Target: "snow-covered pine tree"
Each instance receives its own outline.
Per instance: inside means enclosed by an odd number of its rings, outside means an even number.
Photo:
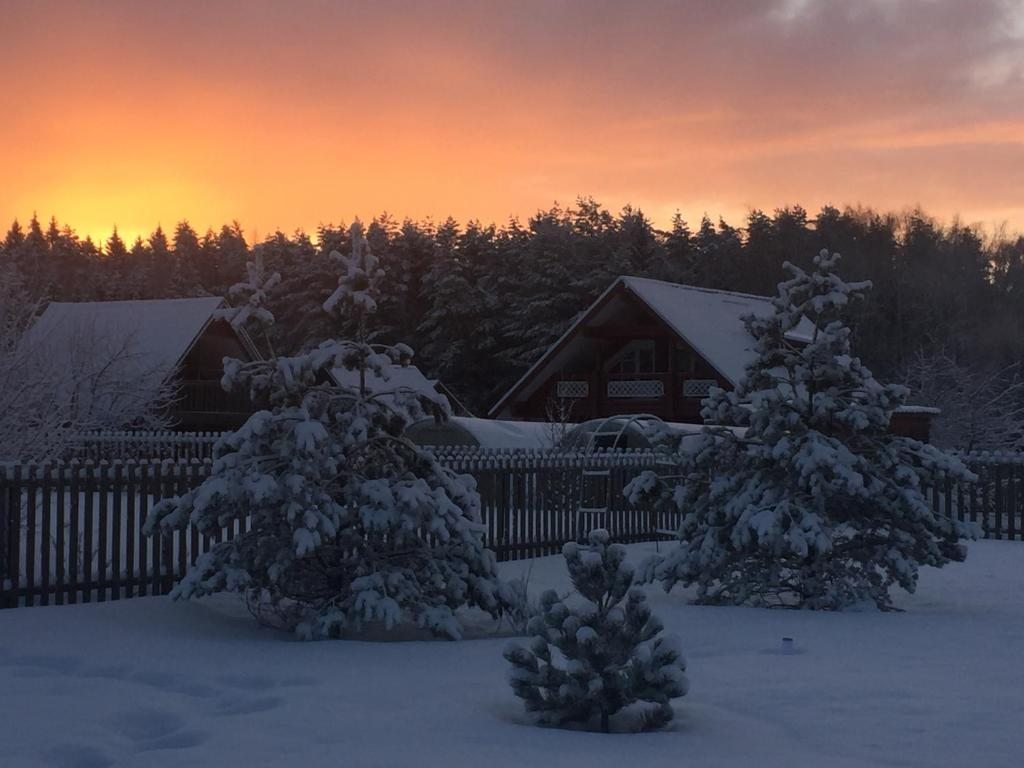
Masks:
[[[925,496],[925,488],[948,479],[968,483],[974,478],[959,460],[930,445],[889,433],[889,418],[909,393],[903,386],[880,384],[851,350],[851,331],[842,318],[850,303],[863,297],[871,283],[845,283],[834,271],[839,257],[822,250],[810,272],[786,263],[792,278],[780,284],[771,317],[746,317],[746,326],[756,342],[757,356],[734,392],[715,390],[704,402],[703,416],[710,424],[747,427],[743,437],[728,429],[709,428],[677,450],[684,465],[680,481],[665,482],[650,472],[637,477],[625,491],[634,500],[651,494],[683,513],[677,548],[646,566],[646,578],[661,580],[667,590],[677,583],[697,586],[698,602],[799,606],[818,609],[837,609],[870,599],[883,609],[891,607],[890,587],[914,591],[920,565],[940,566],[965,559],[966,549],[958,540],[973,534],[972,527],[936,512]],[[813,329],[808,343],[793,341],[786,335],[811,321]]]
[[[541,596],[541,614],[531,619],[527,629],[534,637],[528,648],[512,642],[505,650],[504,656],[512,665],[508,678],[514,691],[543,724],[553,725],[598,723],[602,731],[610,732],[610,717],[639,701],[655,705],[644,708],[639,721],[643,729],[659,729],[675,716],[670,701],[686,694],[688,687],[685,662],[676,636],[662,635],[663,625],[651,612],[642,589],[634,586],[634,568],[625,560],[626,550],[621,544],[610,544],[607,530],[592,530],[588,545],[566,544],[563,550],[572,584],[587,604],[570,608],[551,589]]]
[[[256,362],[226,361],[224,384],[230,388],[245,387],[264,408],[217,445],[212,475],[194,490],[156,504],[146,524],[149,531],[170,531],[191,524],[203,533],[219,537],[228,526],[247,519],[247,531],[229,540],[222,540],[193,567],[172,593],[175,598],[195,597],[223,591],[242,592],[257,615],[278,618],[307,638],[327,637],[377,621],[389,628],[408,621],[450,638],[461,636],[456,610],[470,604],[497,615],[500,601],[494,554],[483,546],[478,497],[471,478],[456,476],[403,436],[408,417],[438,410],[442,405],[405,391],[370,392],[365,385],[367,372],[386,377],[389,366],[408,360],[412,351],[403,345],[382,347],[368,343],[368,318],[376,308],[375,293],[383,276],[357,222],[352,228],[352,255],[335,255],[343,270],[337,288],[323,307],[331,314],[358,317],[356,340],[327,341],[308,354]],[[359,386],[337,386],[330,372],[339,367],[361,371]]]
[[[256,251],[254,257],[246,263],[246,279],[234,284],[229,288],[228,295],[236,307],[230,317],[231,325],[235,328],[257,333],[263,338],[267,352],[273,357],[273,348],[269,335],[269,330],[276,320],[267,306],[271,293],[282,281],[279,273],[266,274],[262,252]]]

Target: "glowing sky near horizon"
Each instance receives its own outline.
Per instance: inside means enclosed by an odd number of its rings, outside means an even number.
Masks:
[[[861,204],[892,211],[919,205],[932,215],[1024,230],[1024,3],[1003,1],[787,0],[696,2],[328,2],[324,1],[32,2],[0,0],[0,88],[6,105],[0,124],[0,223],[54,215],[83,234],[104,240],[114,225],[128,238],[187,218],[198,230],[238,219],[250,237],[380,214],[500,222],[588,194],[614,210],[630,202],[664,226],[676,209],[695,224],[704,213],[736,223],[752,208]]]

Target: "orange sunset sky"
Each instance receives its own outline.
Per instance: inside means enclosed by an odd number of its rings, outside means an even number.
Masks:
[[[939,218],[1024,228],[1024,3],[996,1],[900,0],[659,2],[267,2],[262,0],[41,2],[1,0],[0,88],[5,105],[0,123],[0,218],[56,217],[85,235],[104,240],[115,223],[127,238],[186,219],[199,229],[237,219],[250,236],[389,212],[403,216],[498,221],[589,194],[614,210],[629,201],[664,226],[677,208],[693,223],[705,212],[736,222],[751,208],[861,204],[894,211],[917,205]]]

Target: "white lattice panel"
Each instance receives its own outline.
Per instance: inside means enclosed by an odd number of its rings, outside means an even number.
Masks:
[[[566,381],[557,381],[556,394],[558,398],[585,398],[589,396],[589,383],[585,380],[570,380]]]
[[[634,399],[652,399],[662,397],[664,393],[664,386],[661,380],[614,380],[607,383],[607,396],[611,398]]]
[[[715,380],[707,380],[694,379],[684,381],[683,386],[683,396],[689,398],[703,398],[708,396],[712,388],[718,385]]]

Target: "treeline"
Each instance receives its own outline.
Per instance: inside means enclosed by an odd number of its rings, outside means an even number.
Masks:
[[[987,236],[958,222],[943,226],[919,211],[901,215],[825,207],[815,217],[798,207],[751,213],[740,226],[703,219],[693,230],[678,216],[667,231],[656,229],[641,211],[627,207],[616,215],[588,198],[539,213],[524,223],[514,219],[502,227],[478,223],[398,221],[384,214],[368,224],[368,239],[389,275],[377,320],[381,341],[404,341],[416,348],[419,365],[429,374],[442,379],[473,408],[481,413],[617,275],[628,274],[759,294],[773,294],[786,259],[805,266],[822,247],[842,253],[844,278],[875,282],[870,302],[856,309],[857,348],[879,375],[900,378],[914,359],[944,356],[964,370],[1002,370],[1024,356],[1024,237]],[[70,301],[221,295],[244,275],[245,262],[259,252],[267,267],[284,277],[270,307],[277,318],[273,341],[278,351],[296,351],[327,336],[327,317],[318,308],[334,288],[337,273],[328,253],[347,249],[347,226],[325,225],[313,233],[276,234],[257,244],[247,242],[237,222],[200,235],[186,221],[128,245],[116,233],[101,246],[52,220],[45,228],[34,218],[24,226],[15,221],[0,246],[0,277],[34,299]]]

